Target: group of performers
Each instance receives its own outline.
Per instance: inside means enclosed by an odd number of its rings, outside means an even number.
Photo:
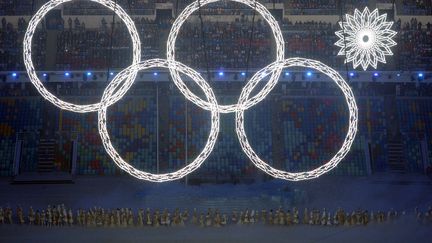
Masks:
[[[182,211],[178,209],[171,211],[167,209],[162,210],[138,209],[136,214],[129,208],[106,209],[99,207],[84,209],[78,209],[74,215],[72,209],[67,209],[63,204],[56,206],[49,206],[42,210],[35,210],[30,206],[26,216],[21,206],[17,207],[15,213],[9,206],[4,209],[0,206],[0,225],[5,224],[35,225],[48,227],[59,226],[63,226],[114,227],[146,226],[150,227],[171,226],[179,226],[192,225],[204,227],[219,227],[236,224],[239,225],[249,225],[258,224],[288,226],[301,224],[306,225],[339,226],[367,225],[370,223],[381,223],[395,220],[404,215],[406,213],[392,210],[386,212],[382,211],[374,212],[366,210],[359,210],[348,212],[341,208],[338,209],[333,213],[325,209],[321,210],[304,208],[302,213],[296,208],[287,211],[281,208],[274,210],[251,210],[247,209],[241,211],[233,210],[230,214],[222,213],[217,209],[214,210],[209,208],[206,212],[199,212],[196,208],[191,212],[186,209]],[[430,207],[424,213],[416,208],[415,213],[418,221],[422,223],[428,223],[432,222],[432,207]]]

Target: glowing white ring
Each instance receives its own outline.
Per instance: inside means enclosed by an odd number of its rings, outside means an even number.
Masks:
[[[283,35],[277,22],[267,8],[255,0],[229,0],[232,1],[244,4],[256,10],[264,19],[269,25],[273,33],[276,43],[276,61],[283,61],[285,49]],[[183,24],[190,15],[201,7],[211,3],[217,2],[221,0],[200,0],[199,3],[196,1],[187,6],[176,19],[170,31],[167,42],[167,59],[171,61],[175,61],[175,43],[180,29]],[[269,80],[260,92],[243,104],[243,107],[239,107],[237,104],[227,105],[219,105],[219,112],[226,113],[234,112],[240,109],[247,109],[250,107],[263,100],[274,87],[278,81],[283,68],[278,68],[273,71]],[[213,109],[212,108],[211,104],[197,96],[184,85],[184,83],[179,74],[176,70],[170,69],[170,72],[174,82],[186,98],[200,107],[207,110]],[[184,90],[178,86],[185,86]]]
[[[297,181],[301,180],[314,179],[336,167],[349,151],[350,148],[353,142],[357,131],[358,115],[358,111],[354,96],[351,89],[342,77],[333,69],[318,61],[302,58],[290,58],[280,62],[274,62],[256,73],[247,84],[242,91],[238,103],[239,106],[243,105],[248,99],[248,97],[260,80],[262,78],[276,70],[287,67],[298,66],[315,69],[325,74],[332,79],[343,92],[349,108],[349,126],[347,135],[341,148],[330,161],[319,167],[313,170],[302,172],[293,173],[276,169],[272,167],[262,160],[259,157],[252,148],[249,143],[244,128],[244,110],[238,110],[236,113],[236,130],[242,149],[253,163],[257,167],[273,177],[286,180]]]
[[[109,155],[120,168],[136,178],[156,182],[161,182],[179,179],[199,168],[204,161],[212,151],[216,142],[219,130],[219,113],[216,98],[211,88],[201,76],[201,75],[194,70],[178,62],[161,59],[150,59],[130,66],[117,74],[104,91],[101,102],[101,109],[98,110],[98,128],[105,149]],[[204,148],[194,161],[181,169],[174,172],[162,174],[154,174],[142,171],[135,168],[125,161],[118,153],[112,144],[106,126],[106,114],[112,94],[122,85],[122,81],[126,79],[133,74],[141,70],[152,68],[156,68],[159,67],[174,69],[190,77],[204,92],[211,106],[211,128],[209,137]]]
[[[29,78],[32,83],[43,97],[58,107],[62,109],[80,113],[92,112],[99,110],[100,103],[84,105],[79,105],[63,101],[48,91],[38,77],[35,70],[32,60],[32,54],[31,47],[32,39],[38,24],[47,13],[47,12],[64,3],[70,2],[74,0],[51,0],[43,5],[31,19],[24,37],[23,46],[23,54],[24,62]],[[88,0],[90,1],[98,3],[108,8],[116,13],[125,24],[132,38],[133,52],[133,57],[132,64],[140,63],[141,57],[141,44],[138,32],[133,21],[125,11],[117,4],[111,0]],[[125,88],[130,87],[134,81],[137,73],[133,73],[128,77],[126,79]],[[121,99],[122,95],[113,95],[107,103],[110,105]]]

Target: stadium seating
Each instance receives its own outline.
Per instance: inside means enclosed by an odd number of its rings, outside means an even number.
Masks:
[[[325,162],[329,161],[334,154],[338,151],[342,143],[347,130],[348,120],[347,118],[348,114],[345,102],[342,98],[296,98],[289,98],[282,102],[284,138],[284,146],[286,166],[290,171],[305,171],[319,166]],[[333,173],[339,174],[365,175],[366,171],[364,160],[364,144],[369,137],[365,128],[362,118],[359,127],[359,134],[345,162],[340,165]],[[358,100],[360,110],[366,109],[366,102],[362,99]],[[374,126],[374,129],[380,129],[380,126]]]
[[[344,100],[323,88],[323,94],[301,97],[285,95],[276,95],[246,112],[245,128],[252,146],[261,158],[277,168],[292,171],[302,171],[315,168],[332,157],[343,141],[347,126],[347,112]],[[121,102],[109,108],[108,117],[113,144],[124,158],[137,168],[151,172],[167,172],[176,170],[193,160],[203,147],[208,135],[210,113],[199,108],[189,102],[186,115],[185,97],[167,90],[166,96],[161,94],[159,105],[166,113],[161,113],[159,133],[163,137],[159,149],[159,168],[157,164],[156,98],[153,92],[125,97]],[[223,0],[200,11],[204,15],[236,15],[233,22],[223,23],[204,18],[204,38],[200,23],[187,22],[180,30],[176,45],[176,59],[196,69],[232,69],[242,71],[264,67],[274,60],[273,36],[266,23],[258,19],[252,23],[251,11],[245,5]],[[65,19],[52,33],[44,28],[38,29],[33,39],[33,61],[37,70],[76,70],[87,71],[125,68],[131,62],[130,37],[122,23],[110,24],[111,19],[102,19],[97,28],[87,28],[83,16]],[[43,136],[46,103],[29,88],[10,88],[0,90],[0,176],[11,175],[17,136],[22,136],[23,146],[20,171],[31,172],[37,169],[38,144]],[[57,110],[49,114],[55,122],[57,149],[54,170],[63,171],[71,159],[71,133],[78,134],[77,173],[85,175],[111,175],[122,174],[105,152],[97,132],[97,114],[78,114]],[[384,97],[376,94],[376,89],[357,89],[359,112],[359,131],[350,153],[332,174],[365,175],[367,171],[364,148],[370,147],[372,171],[385,171],[388,158],[388,140]],[[338,48],[333,45],[337,39],[334,33],[340,27],[334,23],[310,21],[296,23],[284,18],[280,23],[286,46],[286,57],[299,56],[319,60],[338,70],[344,70],[343,57],[337,57]],[[241,150],[235,131],[234,114],[223,114],[221,118],[219,138],[211,155],[191,178],[245,178],[256,175],[257,170]],[[424,135],[432,133],[432,104],[424,93],[421,98],[404,97],[396,101],[408,171],[418,172],[423,170],[421,142],[425,142],[432,149],[432,139]],[[432,29],[430,23],[422,23],[414,18],[408,23],[395,22],[397,45],[386,66],[379,66],[379,70],[424,71],[432,70]],[[22,43],[28,19],[20,16],[31,15],[44,1],[16,1],[0,0],[0,16],[20,15],[17,27],[2,19],[0,34],[0,71],[23,71]],[[166,57],[166,39],[174,19],[154,20],[141,16],[134,19],[142,42],[142,59]],[[267,1],[262,3],[283,3],[290,14],[340,14],[341,7],[347,10],[365,6],[367,1],[346,1],[343,7],[335,0],[293,1]],[[66,4],[62,12],[67,15],[100,15],[113,13],[91,2],[80,1],[75,4]],[[154,11],[156,4],[170,2],[166,0],[120,0],[119,4],[128,12],[140,15]],[[101,89],[78,89],[72,85],[62,95],[83,103],[100,99]],[[432,7],[428,1],[402,0],[403,6],[397,9],[400,14],[430,15]],[[227,95],[217,96],[220,103],[236,103],[238,96]],[[57,47],[47,48],[48,33],[53,34]],[[48,54],[55,57],[55,67],[48,67]],[[179,1],[180,10],[193,1]],[[381,0],[378,3],[393,3],[393,1]],[[187,127],[187,143],[185,137]]]
[[[22,166],[21,171],[34,171],[37,166],[36,159],[37,161],[37,147],[39,140],[38,133],[42,127],[42,122],[43,120],[41,115],[42,103],[42,99],[33,97],[33,98],[20,99],[2,98],[0,100],[0,115],[2,118],[0,122],[0,135],[1,139],[0,154],[1,159],[0,166],[0,176],[12,175],[15,146],[17,140],[17,136],[22,136],[24,142],[21,160]],[[28,117],[32,117],[32,119],[28,119]]]
[[[397,102],[398,111],[401,122],[401,131],[405,137],[404,141],[404,145],[406,149],[405,159],[407,160],[408,168],[411,171],[420,172],[424,170],[422,162],[422,154],[421,141],[426,141],[429,148],[432,148],[432,139],[426,135],[431,134],[432,130],[431,121],[432,123],[432,107],[431,100],[427,98],[420,98],[418,99],[398,99]],[[431,158],[430,154],[428,158]]]
[[[251,145],[261,158],[276,168],[292,171],[302,171],[315,168],[329,159],[339,148],[345,136],[348,122],[346,105],[343,99],[328,92],[323,94],[308,96],[288,96],[281,94],[274,95],[245,112],[245,128]],[[17,136],[23,140],[20,172],[36,171],[38,145],[45,125],[44,112],[51,107],[49,119],[55,123],[48,130],[54,130],[57,143],[55,170],[64,172],[71,159],[72,134],[78,134],[77,174],[86,175],[109,175],[124,174],[115,165],[104,150],[97,129],[97,114],[77,114],[56,109],[39,97],[22,92],[15,96],[3,96],[0,100],[0,126],[1,148],[0,176],[11,175]],[[114,146],[123,157],[137,168],[151,172],[157,172],[156,136],[157,132],[157,102],[153,88],[144,93],[139,89],[108,109],[108,128]],[[383,96],[359,96],[357,100],[359,111],[359,124],[357,137],[349,154],[332,173],[338,175],[363,175],[367,174],[365,148],[369,146],[371,153],[371,168],[374,172],[387,170],[387,115]],[[185,165],[186,147],[185,97],[163,87],[159,97],[159,126],[160,142],[159,146],[160,172],[176,171]],[[213,151],[202,167],[190,176],[191,179],[220,178],[218,179],[248,178],[256,175],[257,170],[241,150],[235,131],[234,114],[222,114],[218,140]],[[429,98],[418,98],[404,97],[397,100],[397,111],[408,171],[419,172],[423,171],[421,144],[423,140],[432,148],[432,139],[424,135],[432,133],[432,103]],[[188,102],[187,109],[187,144],[188,162],[192,161],[203,148],[208,136],[210,113]],[[67,100],[88,103],[98,99],[99,89],[87,89],[83,98],[76,97],[77,91],[73,87]],[[220,104],[235,103],[237,96],[227,94],[218,96]]]
[[[332,0],[258,0],[262,3],[283,3],[287,13],[292,14],[340,14],[340,8],[344,9],[361,8],[368,5],[368,1],[362,0],[361,1],[355,0],[344,1],[340,7],[340,2]],[[190,0],[179,1],[169,0],[117,0],[116,2],[128,12],[137,15],[149,15],[153,14],[157,3],[171,3],[177,8],[181,10],[194,1]],[[0,0],[0,15],[30,15],[36,11],[47,0],[22,0],[18,1],[6,0]],[[382,0],[378,0],[377,3],[396,4],[396,8],[399,14],[406,15],[430,15],[432,10],[432,5],[430,1],[410,0],[403,0],[400,6],[400,1]],[[111,14],[110,10],[105,9],[96,3],[81,1],[77,1],[72,4],[68,3],[64,5],[63,9],[66,15],[107,15]],[[251,12],[244,5],[228,1],[222,1],[210,5],[206,8],[202,10],[203,13],[216,15],[221,14],[250,14]]]
[[[266,23],[258,20],[252,25],[251,19],[241,17],[236,21],[228,24],[206,21],[204,25],[204,41],[199,23],[188,23],[183,26],[176,43],[177,51],[176,59],[192,67],[200,69],[221,69],[231,69],[261,68],[272,62],[274,58],[274,51],[272,35]],[[43,29],[39,29],[33,39],[34,52],[33,59],[38,70],[85,70],[90,69],[94,70],[110,68],[124,68],[130,63],[132,54],[130,50],[130,36],[119,21],[113,30],[104,18],[101,22],[99,28],[86,29],[78,18],[66,20],[67,27],[57,33],[57,49],[46,50],[47,32]],[[345,69],[343,57],[337,56],[338,48],[333,45],[337,39],[334,33],[339,27],[331,23],[309,21],[305,22],[291,22],[287,20],[281,23],[286,47],[286,57],[300,56],[319,60],[337,69]],[[402,26],[399,21],[395,23],[395,27],[399,32],[395,38],[398,45],[393,48],[395,55],[387,60],[389,64],[378,66],[382,70],[431,70],[431,65],[426,65],[432,61],[432,43],[428,40],[432,38],[431,24],[418,22],[415,18],[409,23]],[[22,58],[22,41],[26,23],[24,18],[17,29],[3,20],[0,32],[0,43],[5,47],[0,50],[0,70],[15,71],[24,70]],[[135,19],[142,43],[142,59],[165,57],[166,47],[164,43],[171,25],[171,21],[156,22],[145,18]],[[47,55],[55,55],[55,67],[46,67],[45,59]],[[255,32],[250,40],[252,28]]]

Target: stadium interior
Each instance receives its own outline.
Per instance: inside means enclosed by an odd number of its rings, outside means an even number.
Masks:
[[[64,204],[75,213],[80,208],[118,208],[132,208],[139,218],[139,208],[170,209],[175,223],[176,208],[188,209],[192,219],[193,208],[215,215],[226,211],[231,221],[232,210],[255,210],[298,207],[301,219],[305,208],[336,212],[341,207],[350,212],[354,210],[384,211],[388,221],[394,218],[395,223],[375,223],[375,229],[342,230],[300,226],[289,230],[277,228],[277,232],[262,225],[258,229],[226,227],[220,231],[203,231],[198,227],[175,229],[149,229],[114,232],[106,229],[88,232],[77,229],[55,229],[32,226],[24,230],[13,225],[3,225],[0,212],[0,242],[56,242],[71,234],[70,241],[98,241],[203,242],[285,242],[290,239],[295,242],[344,242],[351,241],[430,242],[432,216],[432,1],[428,0],[260,0],[278,22],[285,42],[285,58],[299,57],[317,60],[338,71],[353,91],[358,107],[358,129],[354,142],[348,154],[335,169],[315,180],[293,182],[276,179],[255,167],[243,151],[236,134],[235,113],[220,114],[220,131],[214,149],[200,168],[179,180],[162,185],[135,179],[115,164],[105,150],[98,131],[98,112],[76,113],[60,109],[44,99],[30,81],[24,62],[24,38],[30,19],[47,0],[0,0],[0,208],[12,208],[14,220],[19,222],[19,207],[27,214],[30,206],[39,209]],[[349,120],[347,103],[340,88],[326,75],[314,69],[291,67],[284,68],[275,87],[264,100],[245,111],[245,130],[251,145],[260,158],[276,169],[293,172],[307,171],[320,166],[331,159],[341,146],[347,133]],[[132,63],[133,55],[130,34],[125,25],[115,13],[94,1],[68,1],[48,12],[33,34],[32,59],[39,78],[50,92],[65,101],[77,104],[89,104],[99,102],[109,82]],[[211,113],[185,98],[174,83],[168,69],[154,68],[139,72],[133,85],[123,98],[108,108],[107,123],[112,143],[122,157],[137,169],[158,174],[179,170],[198,156],[203,148],[210,131]],[[198,71],[212,88],[219,104],[236,104],[248,80],[258,71],[276,60],[276,48],[272,30],[260,14],[244,4],[234,1],[215,1],[194,12],[181,27],[175,44],[176,60]],[[366,71],[345,62],[345,56],[338,55],[340,48],[335,45],[339,23],[348,14],[365,7],[379,10],[380,14],[387,14],[387,21],[393,21],[392,30],[397,32],[392,56],[386,56],[386,62]],[[193,0],[111,0],[133,18],[141,43],[141,60],[167,57],[167,38],[176,18]],[[205,93],[192,81],[182,74],[188,88],[206,101]],[[251,96],[264,87],[268,79],[264,78],[253,91]]]

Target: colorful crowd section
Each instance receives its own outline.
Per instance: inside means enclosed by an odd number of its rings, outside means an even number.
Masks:
[[[260,69],[272,62],[275,58],[275,44],[268,24],[264,21],[247,16],[239,16],[235,21],[227,23],[204,19],[203,26],[199,23],[187,22],[183,25],[176,40],[176,60],[197,69],[204,70],[208,68],[213,70],[236,69]],[[104,17],[96,27],[89,28],[83,19],[69,17],[62,20],[61,26],[54,31],[40,28],[34,33],[32,58],[37,70],[53,70],[62,71],[81,70],[88,71],[110,69],[123,69],[131,63],[132,53],[130,36],[122,22],[111,25],[111,19]],[[337,56],[339,48],[333,44],[338,40],[334,33],[341,28],[336,22],[309,21],[301,22],[285,19],[279,22],[285,42],[285,56],[310,58],[321,61],[338,70],[352,69],[352,66],[345,66],[343,56]],[[387,59],[387,64],[378,66],[378,70],[426,71],[431,70],[432,54],[432,26],[430,21],[426,22],[412,18],[410,22],[403,23],[400,19],[396,20],[392,28],[399,33],[394,38],[398,45],[392,48],[395,55]],[[0,71],[12,72],[25,70],[22,55],[22,42],[28,22],[22,17],[16,27],[2,17],[0,32]],[[141,55],[143,60],[166,57],[166,41],[174,19],[152,20],[142,17],[135,17],[134,21],[140,35],[142,50]],[[47,44],[51,46],[57,48],[47,48]]]
[[[404,141],[404,146],[406,150],[406,157],[409,170],[414,171],[423,171],[422,154],[422,149],[421,142],[425,143],[427,147],[432,148],[432,136],[431,138],[432,130],[432,105],[431,100],[426,98],[424,99],[420,97],[416,99],[401,99],[397,101],[398,112],[401,118],[401,130],[405,138]],[[431,158],[432,153],[429,149],[429,158]]]
[[[287,14],[302,15],[306,14],[311,15],[318,15],[339,14],[340,9],[361,8],[365,6],[371,5],[375,2],[379,5],[383,3],[395,6],[396,11],[401,15],[430,15],[432,12],[432,4],[430,1],[418,0],[404,0],[400,1],[386,0],[379,0],[373,2],[365,0],[347,0],[343,1],[329,0],[256,0],[261,3],[270,5],[282,3]],[[194,0],[115,0],[114,2],[121,6],[130,13],[136,15],[148,15],[154,13],[157,4],[172,4],[177,10],[181,10],[194,1]],[[8,0],[0,0],[0,15],[29,15],[49,0],[22,0],[18,1]],[[73,4],[69,3],[65,4],[64,9],[65,13],[69,15],[97,15],[110,14],[109,10],[102,9],[99,4],[87,1],[75,1]],[[203,10],[205,13],[214,15],[223,14],[249,14],[251,10],[244,5],[233,1],[220,1],[210,5],[207,9]]]
[[[125,160],[129,161],[134,167],[151,172],[166,172],[176,170],[191,162],[201,151],[208,138],[210,126],[210,113],[185,100],[183,96],[170,91],[159,91],[159,97],[153,91],[139,95],[135,94],[129,95],[108,109],[108,129],[114,146]],[[302,171],[314,168],[329,160],[341,146],[347,130],[348,118],[347,106],[343,98],[334,95],[322,96],[317,95],[295,96],[275,94],[245,112],[245,127],[250,143],[260,157],[276,168],[292,171]],[[98,133],[97,113],[79,114],[59,110],[38,96],[0,97],[0,176],[9,176],[13,174],[14,153],[17,140],[23,140],[20,172],[31,172],[37,170],[39,143],[49,129],[56,143],[55,169],[60,171],[69,169],[72,151],[72,137],[77,136],[77,175],[112,175],[123,174],[105,152]],[[338,175],[366,175],[368,171],[367,161],[370,161],[372,172],[385,171],[387,167],[387,111],[383,96],[358,96],[357,100],[359,111],[359,123],[357,136],[349,154],[332,173]],[[213,152],[201,167],[189,177],[194,178],[206,178],[225,179],[254,177],[258,175],[257,170],[242,151],[235,132],[235,114],[221,114],[220,133]],[[429,97],[396,97],[396,105],[408,171],[422,172],[421,143],[425,141],[432,148],[432,139],[425,134],[432,134],[432,103]],[[218,102],[225,104],[235,101],[236,96],[227,95],[218,95]],[[89,96],[79,98],[70,96],[67,100],[85,103],[98,98]],[[365,150],[369,147],[371,152],[370,158],[366,158]],[[50,127],[46,125],[48,119],[51,123]],[[157,130],[160,138],[157,142]]]

